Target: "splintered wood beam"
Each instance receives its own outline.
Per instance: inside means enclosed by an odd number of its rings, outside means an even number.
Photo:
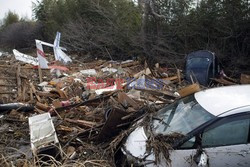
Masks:
[[[0,94],[16,94],[16,92],[0,92]]]
[[[22,96],[21,82],[20,73],[21,68],[19,64],[17,67],[16,75],[17,83],[17,88],[18,98],[19,100]]]
[[[34,100],[33,96],[33,92],[31,86],[30,89],[30,100],[33,101]]]
[[[5,84],[0,84],[0,87],[16,87],[18,85]]]
[[[178,80],[178,84],[181,84],[181,73],[179,69],[177,69],[177,74]]]
[[[16,80],[16,77],[0,77],[0,79],[7,80]]]
[[[41,99],[39,95],[37,95],[37,91],[34,86],[33,83],[30,83],[30,88],[31,86],[32,91],[35,95],[38,101],[41,102]]]
[[[38,66],[39,80],[40,84],[41,83],[43,82],[42,75],[42,70],[40,66]]]
[[[196,83],[197,84],[193,84],[183,88],[177,92],[179,93],[181,97],[183,97],[187,96],[196,92],[199,92],[201,90],[200,85]]]

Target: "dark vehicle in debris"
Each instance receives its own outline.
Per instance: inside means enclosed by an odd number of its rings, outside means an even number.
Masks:
[[[208,86],[211,81],[211,78],[215,78],[219,76],[220,75],[221,67],[219,62],[218,59],[215,54],[209,51],[203,50],[198,50],[200,51],[196,51],[189,54],[186,59],[185,70],[185,79],[191,82],[192,79],[199,82],[201,85]]]

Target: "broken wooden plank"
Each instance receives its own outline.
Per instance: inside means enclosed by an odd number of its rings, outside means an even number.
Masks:
[[[18,64],[17,71],[16,71],[17,85],[17,92],[18,96],[17,96],[19,100],[21,98],[22,94],[21,84],[20,71],[20,67],[21,69],[20,64]]]
[[[250,75],[245,74],[241,74],[241,76],[240,83],[243,84],[250,84]]]
[[[0,77],[0,79],[7,80],[16,80],[16,77]]]
[[[213,80],[224,85],[236,85],[236,83],[229,81],[223,78],[212,78],[212,80]]]
[[[33,96],[33,92],[31,86],[30,88],[30,93],[29,91],[30,95],[30,100],[33,101],[34,100]]]
[[[0,92],[0,94],[16,94],[16,92]]]
[[[61,125],[60,125],[55,129],[58,131],[72,132],[74,129],[74,128]]]
[[[36,112],[40,114],[44,114],[45,112],[44,111],[39,109],[35,107],[35,112]]]
[[[133,61],[131,62],[130,62],[122,64],[121,65],[122,68],[134,66],[141,64],[137,61]]]
[[[64,119],[64,120],[71,123],[75,123],[75,124],[87,127],[91,128],[95,126],[96,125],[98,124],[95,122],[88,121],[82,120],[75,120],[67,118]]]
[[[192,94],[201,90],[200,87],[200,85],[196,83],[191,85],[190,85],[184,88],[183,88],[177,92],[179,93],[181,97],[184,97]]]
[[[41,102],[41,97],[40,99],[39,95],[37,95],[36,91],[37,93],[37,91],[34,86],[33,83],[30,83],[30,88],[31,86],[32,91],[35,95],[38,101]]]
[[[42,70],[40,66],[38,66],[38,71],[40,84],[41,83],[43,82],[42,75]]]
[[[52,94],[58,94],[61,99],[67,99],[67,97],[65,93],[61,90],[58,88],[54,89],[49,92]]]
[[[48,97],[55,98],[59,97],[59,94],[55,94],[48,92],[44,92],[38,91],[36,92],[38,96],[39,94],[40,98],[41,96],[44,97]]]
[[[37,108],[43,111],[49,111],[50,107],[48,105],[38,102],[36,104],[36,108]]]
[[[140,89],[140,91],[144,91],[149,93],[152,94],[156,95],[165,96],[172,98],[177,98],[177,96],[172,92],[164,90],[149,89]]]
[[[26,92],[27,88],[26,84],[23,84],[22,98],[22,101],[25,101],[26,99]]]
[[[144,74],[147,75],[151,74],[151,72],[149,68],[147,68],[139,72],[134,75],[134,78],[138,78],[142,75]]]
[[[177,69],[177,74],[178,80],[178,84],[181,84],[181,73],[179,69]]]
[[[18,85],[5,84],[0,84],[0,87],[16,87]]]
[[[128,96],[127,95],[127,94],[123,92],[119,92],[118,95],[118,102],[122,104],[124,107],[128,107],[128,104],[134,108],[134,109],[138,110],[140,107],[135,101]]]
[[[171,77],[163,78],[163,80],[170,81],[178,80],[178,76],[173,76]]]

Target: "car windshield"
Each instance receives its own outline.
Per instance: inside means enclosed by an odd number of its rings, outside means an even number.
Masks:
[[[192,59],[188,59],[187,64],[187,66],[191,68],[192,69],[207,69],[207,68],[210,63],[209,58],[190,58]]]
[[[165,135],[170,134],[176,132],[185,135],[206,122],[216,117],[207,111],[195,100],[194,95],[192,95],[185,98],[181,99],[170,105],[160,110],[153,116],[153,120],[152,125],[153,133],[157,134],[161,134]]]

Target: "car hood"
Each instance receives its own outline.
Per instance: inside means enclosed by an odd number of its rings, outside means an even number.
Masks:
[[[129,135],[124,145],[123,149],[130,154],[135,157],[140,158],[144,158],[146,154],[146,142],[148,139],[143,128],[144,127],[138,127]]]
[[[121,150],[126,157],[128,163],[130,164],[134,164],[135,166],[160,167],[164,167],[169,166],[169,165],[168,161],[165,161],[163,157],[160,158],[160,162],[156,163],[155,159],[156,160],[154,152],[148,152],[148,150],[146,150],[147,142],[148,138],[145,133],[144,128],[140,126],[135,129],[128,137]],[[190,155],[190,150],[182,150],[178,152],[179,151],[173,150],[169,150],[169,155],[170,155],[169,159],[171,160],[171,164],[170,166],[182,167],[183,166],[190,166],[190,165],[192,161],[190,159],[189,161]],[[184,158],[180,160],[180,157],[184,157]]]

